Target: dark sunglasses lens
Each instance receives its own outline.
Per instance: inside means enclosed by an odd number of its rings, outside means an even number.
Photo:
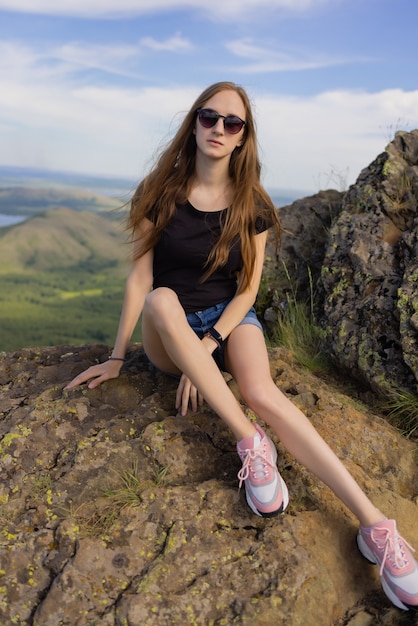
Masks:
[[[217,122],[219,118],[219,115],[215,112],[214,112],[207,110],[202,110],[200,111],[199,112],[199,119],[202,126],[206,128],[210,128],[216,125]]]
[[[211,128],[215,126],[221,116],[215,111],[208,109],[201,109],[198,113],[198,117],[200,122],[203,127],[207,128]],[[235,134],[241,131],[245,123],[240,118],[236,116],[231,115],[224,118],[224,127],[227,132],[231,134]]]
[[[234,116],[227,116],[224,121],[224,125],[226,130],[231,134],[235,134],[241,131],[242,127],[243,127],[244,123],[241,119]]]

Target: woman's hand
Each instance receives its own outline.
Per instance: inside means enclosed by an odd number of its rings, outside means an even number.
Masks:
[[[186,416],[189,404],[193,412],[197,412],[198,406],[203,406],[204,399],[186,375],[184,373],[181,377],[177,390],[175,407],[179,410],[182,416]]]
[[[93,389],[105,381],[114,378],[118,378],[123,362],[121,361],[109,360],[102,363],[92,366],[74,378],[63,390],[69,390],[89,380],[93,379],[88,386],[89,389]]]
[[[203,397],[187,376],[184,373],[181,377],[177,390],[175,408],[179,410],[182,416],[186,416],[189,405],[190,404],[192,411],[196,412],[199,406],[203,405],[204,401]],[[201,341],[211,355],[217,347],[216,342],[215,342],[210,337],[204,336]]]

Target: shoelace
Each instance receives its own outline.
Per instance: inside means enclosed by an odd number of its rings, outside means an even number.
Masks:
[[[391,559],[400,570],[408,564],[408,560],[401,543],[403,541],[408,548],[414,551],[414,549],[397,533],[393,536],[389,530],[385,529],[373,529],[371,532],[371,538],[378,548],[380,550],[384,551],[382,562],[380,568],[380,574],[381,576],[387,559]]]
[[[238,472],[237,476],[240,481],[239,485],[239,489],[241,489],[242,484],[249,476],[250,472],[257,478],[259,474],[267,475],[266,466],[275,467],[268,455],[268,452],[265,445],[261,444],[259,447],[252,449],[247,449],[240,454],[245,454],[245,458],[242,467]]]

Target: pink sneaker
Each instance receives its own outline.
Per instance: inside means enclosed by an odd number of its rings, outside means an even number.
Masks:
[[[237,450],[243,464],[242,469],[237,473],[240,481],[239,488],[245,481],[246,496],[247,502],[254,513],[260,516],[269,517],[277,515],[286,509],[289,499],[287,487],[276,468],[277,452],[272,440],[267,436],[261,427],[256,424],[255,427],[257,431],[256,435],[239,441],[237,445]]]
[[[380,574],[383,590],[394,605],[401,609],[418,608],[418,565],[411,553],[412,548],[398,533],[395,520],[385,520],[367,528],[360,527],[357,539],[358,546],[360,551],[366,559],[380,567]]]

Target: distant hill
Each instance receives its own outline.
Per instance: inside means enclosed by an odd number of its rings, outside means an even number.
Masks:
[[[122,220],[112,220],[88,211],[78,211],[63,207],[41,213],[19,224],[6,228],[0,229],[0,273],[30,271],[46,271],[54,269],[75,267],[92,260],[97,264],[103,264],[125,262],[129,254],[129,249],[123,245],[127,235],[123,231]]]
[[[11,166],[0,165],[0,188],[13,187],[82,189],[99,195],[113,197],[124,197],[131,194],[139,181],[135,179],[80,173],[65,171],[60,171],[38,168]]]
[[[91,210],[97,212],[102,212],[128,201],[140,180],[107,176],[98,176],[69,172],[56,171],[33,168],[0,165],[0,214],[13,215],[31,215],[42,210],[59,206],[66,206],[79,210]],[[268,191],[277,208],[290,204],[298,199],[311,195],[314,191],[280,188],[269,188]],[[42,193],[46,194],[42,201]],[[21,191],[27,190],[26,195]]]
[[[73,345],[95,342],[110,344],[114,339],[123,299],[124,287],[129,264],[130,247],[125,245],[127,234],[123,229],[125,212],[113,209],[122,209],[134,187],[125,181],[58,175],[50,180],[48,173],[0,168],[0,215],[13,219],[21,216],[24,221],[0,227],[0,350],[11,351],[22,347],[66,344]],[[279,189],[270,194],[277,207],[291,203],[292,198]],[[133,341],[141,341],[140,328],[133,334]]]
[[[79,211],[88,211],[100,214],[107,214],[110,218],[115,210],[122,209],[129,198],[127,194],[119,198],[102,195],[86,190],[61,187],[38,187],[20,186],[18,187],[0,187],[0,214],[8,216],[32,216],[51,209],[64,206]],[[297,198],[290,192],[275,190],[269,193],[276,207],[281,207],[292,203]]]
[[[130,246],[124,244],[128,239],[121,220],[109,219],[91,212],[61,207],[32,217],[19,224],[0,229],[0,350],[10,351],[21,347],[34,346],[102,342],[110,345],[114,339],[122,303],[126,276],[129,266]],[[139,329],[134,336],[135,341],[140,339]]]
[[[0,188],[0,214],[11,215],[31,216],[43,211],[61,206],[68,207],[78,211],[83,210],[98,213],[108,213],[113,210],[120,208],[124,201],[91,192],[86,190],[62,188],[41,188],[20,186],[22,187],[8,187]]]

